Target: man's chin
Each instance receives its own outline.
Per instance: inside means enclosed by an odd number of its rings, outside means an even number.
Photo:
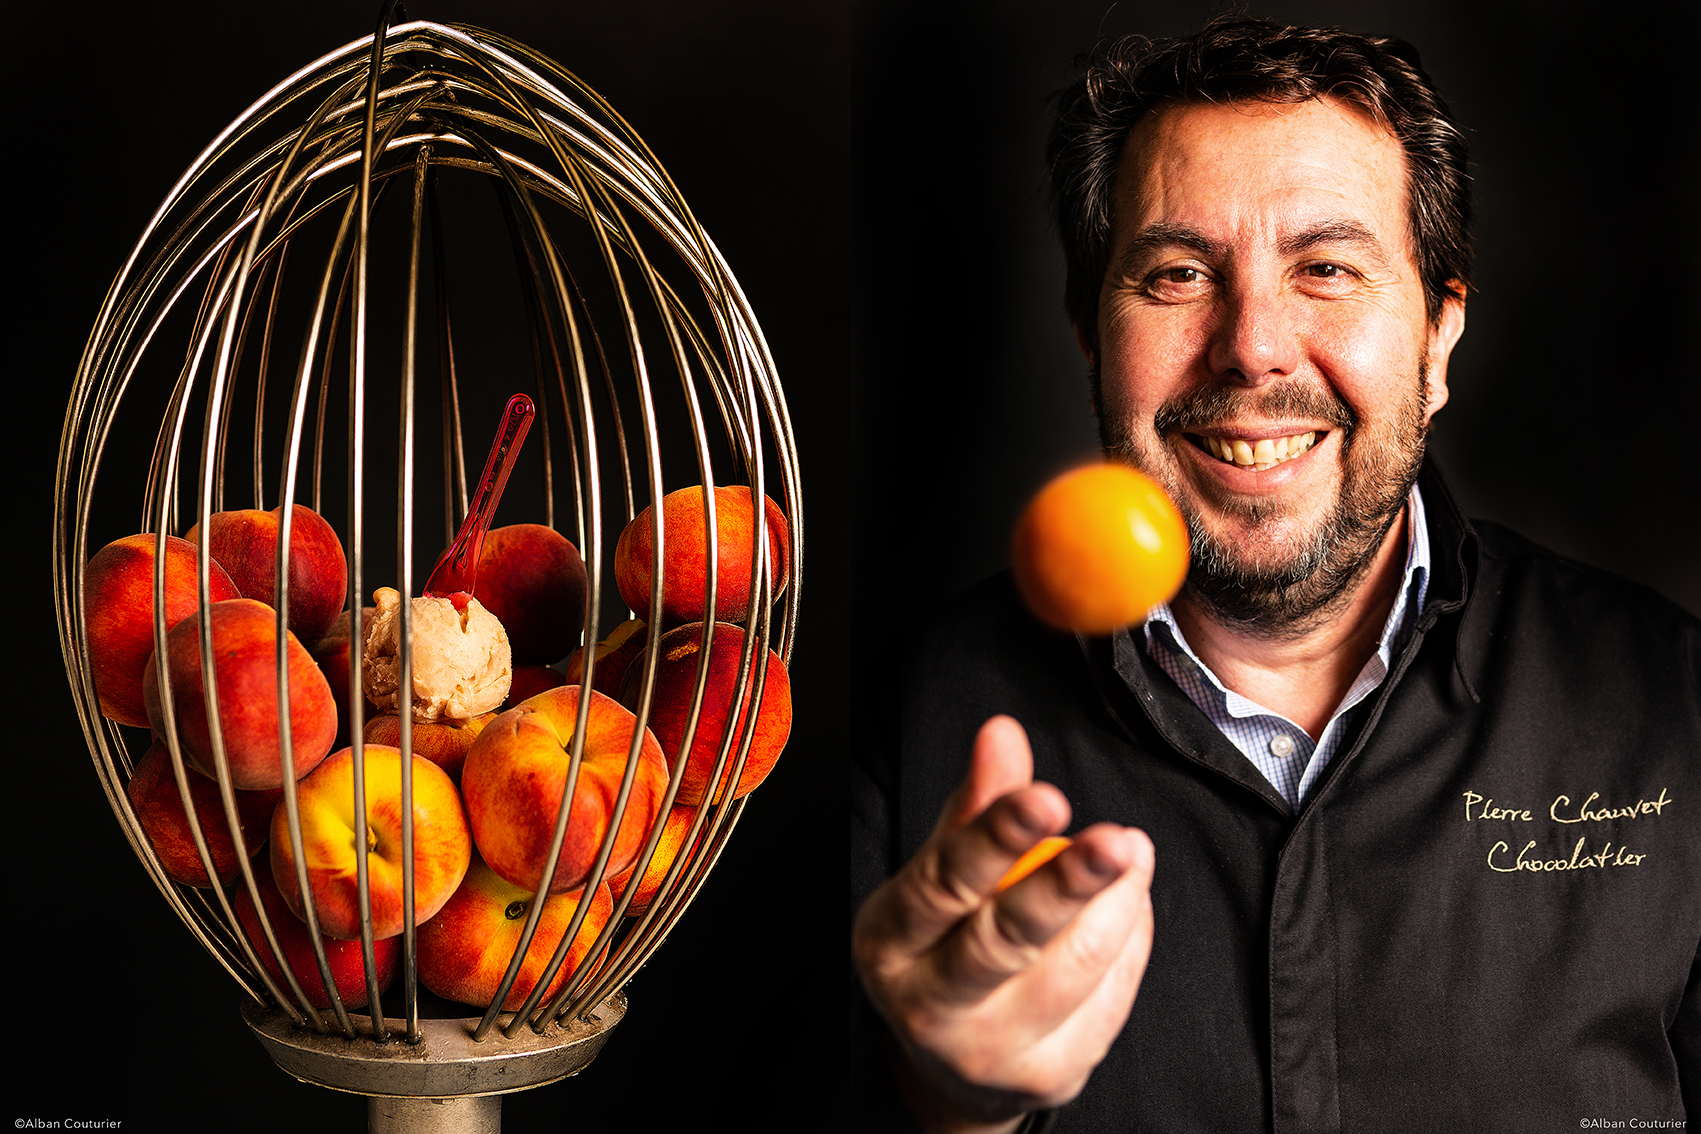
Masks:
[[[1275,579],[1302,570],[1315,559],[1325,531],[1333,519],[1329,506],[1300,506],[1293,501],[1274,496],[1251,497],[1241,496],[1222,501],[1184,492],[1176,500],[1187,524],[1196,557],[1203,549],[1213,562],[1254,577],[1267,575]]]
[[[1257,553],[1239,541],[1224,538],[1202,526],[1193,529],[1192,558],[1183,594],[1216,621],[1253,637],[1281,639],[1301,636],[1334,616],[1366,577],[1388,532],[1401,513],[1397,506],[1371,529],[1343,523],[1341,517],[1312,527],[1308,536],[1272,540],[1268,529]]]

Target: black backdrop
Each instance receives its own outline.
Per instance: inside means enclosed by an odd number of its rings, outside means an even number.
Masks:
[[[1040,160],[1047,93],[1068,81],[1072,56],[1099,34],[1181,32],[1222,6],[1189,2],[840,2],[631,0],[619,6],[491,0],[415,0],[412,15],[482,24],[528,42],[582,75],[636,126],[674,176],[751,298],[779,362],[800,444],[809,539],[793,740],[692,911],[630,989],[632,1009],[597,1063],[578,1079],[509,1098],[504,1114],[515,1132],[599,1119],[642,1130],[710,1121],[716,1111],[751,1130],[819,1129],[838,1108],[845,1012],[843,771],[880,670],[933,599],[1001,565],[1005,532],[1028,491],[1094,447],[1082,366],[1060,308],[1061,265],[1045,225]],[[165,189],[217,131],[278,78],[370,28],[377,4],[331,0],[264,6],[181,0],[168,5],[38,4],[8,23],[9,235],[18,252],[5,311],[8,383],[22,412],[6,451],[19,521],[14,658],[31,673],[14,703],[6,881],[12,1029],[24,1042],[7,1069],[14,1118],[123,1120],[122,1130],[360,1130],[362,1102],[296,1083],[274,1068],[237,1019],[238,992],[168,914],[112,822],[78,736],[49,613],[48,535],[54,441],[78,355],[106,288]],[[1695,31],[1634,2],[1584,16],[1583,4],[1384,2],[1273,2],[1254,13],[1405,35],[1414,41],[1473,137],[1480,274],[1434,443],[1470,511],[1509,522],[1570,555],[1636,577],[1701,611],[1690,431],[1696,426],[1696,143],[1685,74]]]

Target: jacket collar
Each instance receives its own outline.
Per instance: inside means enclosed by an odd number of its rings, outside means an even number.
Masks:
[[[1125,629],[1108,638],[1080,639],[1106,706],[1127,730],[1134,731],[1127,697],[1131,693],[1140,713],[1173,749],[1263,797],[1280,811],[1291,814],[1291,807],[1134,641]],[[1372,717],[1355,742],[1337,757],[1336,764],[1355,754],[1375,722],[1389,690],[1397,684],[1429,637],[1441,635],[1429,648],[1445,650],[1472,700],[1481,700],[1459,651],[1459,627],[1478,573],[1480,552],[1477,534],[1462,512],[1433,459],[1426,457],[1418,479],[1427,514],[1432,561],[1428,597],[1414,634],[1374,697]]]
[[[1420,489],[1424,493],[1431,545],[1432,571],[1428,600],[1419,623],[1420,630],[1430,634],[1445,617],[1450,628],[1450,637],[1446,644],[1459,677],[1473,701],[1480,700],[1476,683],[1467,671],[1466,661],[1460,650],[1459,628],[1480,572],[1480,542],[1477,532],[1463,513],[1433,457],[1426,457],[1419,478]]]

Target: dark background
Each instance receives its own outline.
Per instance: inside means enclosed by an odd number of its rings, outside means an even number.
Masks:
[[[507,1099],[509,1130],[551,1129],[595,1118],[641,1130],[705,1122],[718,1111],[746,1130],[813,1129],[840,1108],[845,979],[843,769],[883,666],[933,599],[1002,565],[1005,535],[1024,498],[1047,476],[1095,449],[1083,367],[1060,307],[1062,268],[1044,217],[1041,159],[1048,93],[1069,81],[1072,57],[1100,34],[1185,32],[1222,5],[1167,2],[629,2],[622,5],[418,0],[412,16],[467,21],[507,33],[554,57],[607,97],[650,143],[736,271],[775,352],[800,445],[809,536],[793,739],[691,912],[629,990],[633,1007],[598,1062],[578,1079]],[[369,29],[378,5],[321,0],[266,6],[200,3],[35,6],[9,27],[11,301],[4,307],[15,420],[8,456],[20,520],[14,661],[32,674],[14,702],[20,741],[9,759],[7,909],[12,1017],[24,1051],[7,1067],[15,1118],[123,1119],[123,1129],[360,1130],[363,1102],[297,1083],[274,1068],[236,1016],[240,994],[169,915],[113,823],[78,734],[51,619],[48,553],[54,444],[79,354],[107,287],[165,190],[214,134],[277,79]],[[1433,442],[1468,510],[1512,524],[1570,556],[1633,576],[1701,612],[1691,432],[1697,427],[1695,143],[1689,73],[1695,27],[1653,15],[1679,6],[1427,2],[1262,4],[1252,14],[1401,35],[1415,41],[1473,141],[1479,275]]]

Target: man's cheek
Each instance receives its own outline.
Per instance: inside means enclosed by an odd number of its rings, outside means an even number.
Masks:
[[[1418,336],[1372,309],[1349,310],[1313,328],[1308,336],[1310,357],[1328,382],[1360,418],[1375,416],[1373,407],[1394,404],[1406,396],[1415,358],[1419,358],[1427,343],[1425,336]]]

